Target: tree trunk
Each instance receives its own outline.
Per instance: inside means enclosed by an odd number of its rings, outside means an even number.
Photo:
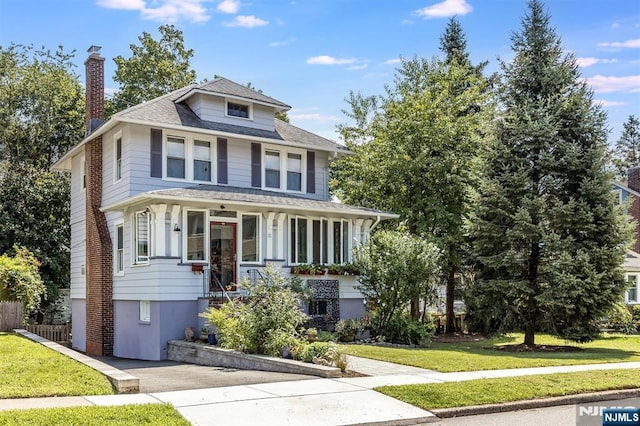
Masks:
[[[455,330],[455,322],[454,301],[455,281],[455,277],[454,268],[452,262],[449,262],[449,269],[447,278],[446,291],[446,333],[452,333],[457,330]]]
[[[420,317],[420,298],[418,297],[413,297],[411,301],[411,317],[414,319],[418,320]]]
[[[531,322],[528,322],[526,326],[524,344],[528,346],[533,346],[535,343],[535,324]]]

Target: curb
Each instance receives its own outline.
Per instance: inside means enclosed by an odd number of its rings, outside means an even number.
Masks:
[[[529,409],[594,402],[605,400],[613,400],[631,398],[640,396],[640,387],[635,389],[615,390],[580,394],[529,400],[509,402],[498,404],[477,405],[473,406],[428,410],[436,416],[440,418],[446,418],[496,413]]]
[[[52,342],[28,331],[23,329],[14,329],[13,332],[29,339],[53,350],[59,353],[77,361],[103,374],[109,381],[119,394],[135,393],[139,393],[139,379],[136,377],[83,354],[54,342]]]

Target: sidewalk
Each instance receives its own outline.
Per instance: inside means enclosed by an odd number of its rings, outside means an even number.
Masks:
[[[416,424],[436,421],[434,414],[386,396],[372,390],[376,386],[473,380],[480,378],[510,377],[537,374],[551,374],[565,372],[626,368],[633,369],[640,368],[640,362],[601,364],[445,373],[349,356],[350,369],[370,376],[332,379],[318,379],[203,389],[141,394],[0,400],[0,410],[20,408],[35,408],[88,405],[115,405],[149,403],[170,403],[188,420],[194,425],[299,424],[330,425],[363,424]]]

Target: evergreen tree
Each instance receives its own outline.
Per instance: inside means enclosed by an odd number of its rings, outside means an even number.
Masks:
[[[474,249],[480,270],[468,300],[471,313],[498,328],[517,327],[525,331],[524,345],[535,345],[535,332],[543,328],[569,340],[588,341],[598,332],[595,323],[622,294],[625,288],[621,266],[630,237],[627,219],[614,202],[611,192],[611,176],[605,169],[607,131],[604,112],[592,102],[592,92],[581,77],[574,56],[562,54],[560,39],[552,27],[540,1],[531,0],[520,32],[512,35],[513,62],[502,64],[503,76],[501,84],[501,116],[496,125],[494,145],[486,158],[486,180],[481,187],[477,219],[474,225]]]
[[[640,165],[640,121],[634,115],[630,115],[624,125],[623,132],[615,147],[615,151],[613,155],[613,162],[618,176],[622,178],[626,177],[628,168],[633,165]]]

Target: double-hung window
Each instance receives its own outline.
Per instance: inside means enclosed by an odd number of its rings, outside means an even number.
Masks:
[[[328,263],[328,220],[323,218],[321,219],[314,219],[312,222],[312,259],[313,263],[323,264]]]
[[[134,213],[133,230],[133,243],[134,251],[133,262],[134,264],[147,263],[149,260],[149,249],[150,245],[149,230],[149,213],[145,211]]]
[[[301,191],[302,187],[302,154],[288,153],[287,156],[287,190],[292,191]]]
[[[115,273],[118,275],[122,275],[124,272],[124,228],[123,224],[118,224],[115,228],[115,255]]]
[[[627,302],[631,303],[635,303],[640,301],[638,298],[638,290],[637,275],[628,275],[627,280],[629,287],[627,291]]]
[[[185,139],[183,138],[171,136],[167,138],[167,156],[166,163],[167,177],[185,179]]]
[[[266,150],[265,153],[265,186],[268,188],[272,188],[279,189],[281,186],[281,182],[280,171],[281,167],[280,158],[280,154],[278,151],[274,151]]]
[[[308,248],[307,244],[308,240],[308,222],[307,218],[295,217],[290,218],[290,258],[292,263],[308,263]]]
[[[260,262],[260,224],[259,219],[261,218],[257,215],[244,214],[246,215],[242,215],[242,262]]]
[[[349,223],[347,220],[333,221],[333,263],[339,264],[344,263],[349,261]]]
[[[208,141],[194,140],[193,147],[193,175],[194,180],[211,182],[211,143]]]
[[[205,227],[205,211],[187,211],[187,261],[200,261],[205,260],[206,247],[205,246],[206,242]]]
[[[114,182],[120,181],[122,177],[122,137],[118,136],[115,140],[114,145]]]

